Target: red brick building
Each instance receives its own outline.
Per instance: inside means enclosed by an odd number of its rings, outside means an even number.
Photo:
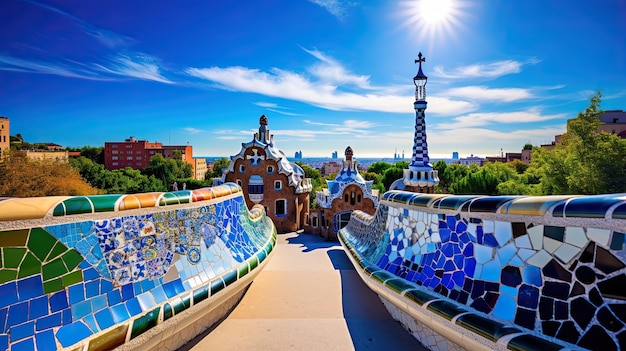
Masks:
[[[285,154],[275,146],[272,136],[267,128],[268,118],[264,115],[259,120],[260,128],[249,143],[242,143],[242,148],[238,154],[230,157],[231,161],[229,167],[223,171],[222,177],[216,184],[227,182],[237,183],[243,190],[244,196],[248,209],[257,204],[263,205],[267,214],[273,220],[278,232],[284,232],[295,231],[303,228],[308,219],[309,213],[309,197],[312,187],[310,179],[305,177],[304,171],[297,164],[289,162]]]
[[[327,240],[337,240],[337,232],[347,224],[353,210],[360,210],[369,214],[374,214],[378,205],[378,190],[373,190],[372,185],[373,181],[366,181],[360,174],[357,167],[357,161],[353,159],[353,151],[351,147],[347,147],[345,151],[345,160],[342,161],[341,167],[334,181],[327,181],[328,188],[318,191],[315,199],[320,208],[311,209],[310,220],[305,229],[309,233],[317,234],[323,237]]]
[[[146,140],[138,140],[132,136],[122,142],[105,142],[104,153],[104,158],[105,168],[109,170],[121,169],[126,167],[130,167],[134,169],[142,169],[148,167],[150,158],[156,154],[160,154],[167,158],[171,158],[175,150],[179,150],[182,155],[182,160],[194,166],[192,146],[188,145],[180,146],[163,145],[159,142],[150,142]]]

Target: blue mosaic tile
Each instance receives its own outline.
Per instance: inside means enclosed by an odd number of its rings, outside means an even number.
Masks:
[[[94,333],[82,322],[79,321],[77,322],[60,327],[56,334],[56,337],[63,347],[67,347],[72,345],[88,337]]]
[[[35,351],[35,346],[33,338],[29,338],[12,344],[11,345],[11,350],[14,351]]]
[[[54,332],[51,330],[47,330],[42,332],[37,333],[35,337],[37,349],[37,351],[52,351],[56,350],[56,341],[54,336]]]
[[[113,318],[116,324],[124,321],[130,318],[130,316],[126,307],[125,304],[117,304],[119,305],[112,306],[110,310]]]
[[[14,326],[11,327],[9,331],[10,339],[11,343],[28,337],[32,337],[34,333],[34,322],[31,321],[26,323]]]
[[[16,325],[24,323],[28,321],[28,308],[29,302],[28,301],[19,303],[10,306],[8,312],[9,310],[7,321],[6,328]]]
[[[51,314],[44,317],[36,320],[36,325],[35,327],[37,331],[41,331],[49,329],[60,326],[62,325],[61,320],[61,313],[59,312],[57,313]]]
[[[29,315],[29,320],[33,320],[37,318],[48,314],[48,304],[49,300],[47,295],[46,295],[30,300]]]
[[[95,319],[93,315],[87,315],[83,320],[89,328],[93,333],[97,333],[99,330],[99,329],[96,323]]]
[[[41,279],[41,275],[39,274],[34,276],[23,279],[17,281],[17,286],[18,294],[20,301],[23,301],[35,297],[43,295],[43,283]]]
[[[112,315],[110,310],[109,309],[105,309],[95,313],[95,317],[98,324],[101,330],[105,329],[115,324],[115,322]]]

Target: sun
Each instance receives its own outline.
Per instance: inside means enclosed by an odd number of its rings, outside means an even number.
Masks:
[[[462,26],[462,19],[466,13],[464,11],[470,0],[405,0],[400,3],[402,16],[404,19],[403,26],[418,33],[420,38],[429,41],[445,39],[447,37],[454,36],[456,31]]]

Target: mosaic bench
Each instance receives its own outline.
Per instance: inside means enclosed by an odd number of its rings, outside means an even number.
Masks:
[[[379,296],[392,315],[430,350],[552,350],[575,349],[618,350],[626,347],[626,253],[624,237],[626,230],[626,195],[520,197],[516,196],[461,196],[390,191],[384,194],[377,211],[373,216],[360,211],[353,212],[350,223],[338,233],[339,239],[361,277]]]
[[[27,198],[0,198],[0,349],[17,351],[68,350],[72,351],[121,349],[175,350],[222,319],[237,303],[271,254],[276,242],[276,229],[260,205],[248,211],[239,186],[228,183],[217,187],[161,193]]]

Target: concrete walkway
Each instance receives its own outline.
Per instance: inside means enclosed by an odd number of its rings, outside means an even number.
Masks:
[[[178,351],[225,350],[389,350],[395,351],[410,350],[425,350],[397,321],[393,320],[378,298],[360,279],[338,242],[326,242],[317,236],[301,233],[278,234],[278,242],[273,256],[252,284],[243,299],[227,318],[212,331],[193,340]]]

